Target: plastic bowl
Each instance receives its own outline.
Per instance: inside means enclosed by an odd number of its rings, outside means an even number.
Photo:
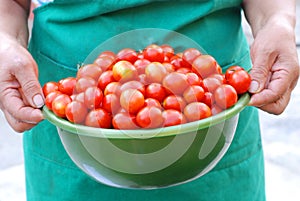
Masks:
[[[212,169],[220,160],[228,149],[234,136],[238,120],[239,114],[247,104],[250,98],[249,94],[244,94],[234,106],[214,116],[202,120],[181,125],[157,129],[143,130],[123,130],[94,128],[81,125],[76,125],[56,116],[44,106],[43,110],[44,116],[53,124],[57,126],[58,133],[65,149],[76,165],[87,174],[97,181],[110,186],[125,188],[135,188],[148,189],[172,186],[187,182],[197,178],[203,175]]]
[[[65,149],[70,157],[79,168],[88,175],[97,181],[110,186],[124,188],[147,189],[160,188],[177,185],[187,182],[202,176],[212,169],[220,160],[227,150],[231,143],[235,132],[238,120],[239,114],[249,102],[249,94],[243,94],[234,106],[214,116],[198,121],[176,126],[156,129],[124,130],[94,128],[81,125],[76,125],[69,122],[56,116],[45,107],[43,109],[44,117],[57,127],[58,133]],[[177,53],[191,47],[198,48],[202,53],[206,53],[198,43],[183,35],[172,31],[161,29],[140,29],[123,33],[104,42],[100,45],[89,55],[84,63],[92,63],[101,51],[110,50],[116,52],[124,48],[141,49],[152,43],[161,44],[168,44],[172,46]]]

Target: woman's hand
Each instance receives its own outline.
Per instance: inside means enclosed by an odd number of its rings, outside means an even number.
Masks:
[[[255,106],[267,112],[274,114],[279,114],[283,112],[289,102],[292,91],[296,85],[299,74],[299,66],[297,52],[295,42],[295,38],[294,29],[290,26],[278,16],[271,19],[256,34],[254,42],[251,48],[251,55],[253,63],[253,68],[250,73],[251,75],[252,81],[249,92],[253,93],[250,101],[250,105]]]
[[[31,128],[44,118],[40,109],[44,105],[44,100],[42,90],[37,78],[38,74],[37,65],[28,51],[14,38],[8,35],[1,34],[0,58],[0,107],[4,114],[10,126],[17,132],[22,132]]]

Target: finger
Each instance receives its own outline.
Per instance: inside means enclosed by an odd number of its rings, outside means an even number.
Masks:
[[[257,93],[263,90],[268,81],[268,79],[269,73],[276,58],[276,55],[270,51],[265,49],[255,49],[255,43],[251,50],[252,52],[253,66],[250,72],[251,80],[252,80],[250,85],[249,92],[252,93]]]
[[[40,85],[37,77],[37,73],[35,69],[37,69],[37,65],[34,61],[33,59],[24,59],[20,58],[18,62],[16,62],[18,66],[17,67],[18,70],[15,72],[15,76],[17,80],[18,80],[20,84],[25,97],[29,104],[33,107],[37,108],[41,108],[44,104],[44,99],[41,86]]]
[[[14,117],[9,114],[11,113],[9,113],[5,110],[3,110],[3,112],[8,123],[14,131],[19,132],[17,133],[21,133],[34,127],[35,126],[37,125],[35,124],[23,122],[14,118]]]

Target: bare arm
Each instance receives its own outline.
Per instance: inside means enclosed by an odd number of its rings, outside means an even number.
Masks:
[[[38,71],[35,61],[27,50],[28,32],[27,21],[30,5],[30,0],[20,0],[16,1],[10,0],[0,0],[0,82],[0,108],[3,111],[8,122],[15,131],[22,132],[31,128],[43,119],[41,111],[37,109],[43,105],[43,99],[41,87],[37,79]]]
[[[299,74],[299,66],[295,40],[295,8],[296,10],[295,0],[283,1],[285,0],[266,0],[262,1],[258,0],[244,0],[244,9],[246,17],[252,29],[254,41],[251,47],[251,56],[253,63],[253,68],[251,71],[252,83],[249,91],[253,94],[250,101],[250,105],[256,106],[265,111],[274,114],[278,114],[282,113],[288,104],[292,90],[293,90],[297,82]]]

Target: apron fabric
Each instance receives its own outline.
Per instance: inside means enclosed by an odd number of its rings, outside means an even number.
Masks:
[[[176,31],[187,36],[198,43],[210,54],[215,57],[224,70],[231,65],[240,65],[249,69],[251,65],[248,46],[241,27],[241,1],[237,0],[224,1],[220,0],[171,1],[137,0],[126,1],[108,0],[101,1],[97,0],[88,1],[80,0],[57,0],[53,2],[39,7],[34,11],[35,17],[29,49],[39,65],[39,78],[42,85],[49,81],[57,81],[63,78],[76,75],[77,65],[83,62],[92,50],[102,42],[118,34],[131,30],[143,28],[158,28]],[[263,156],[258,119],[258,110],[252,107],[247,107],[241,112],[235,136],[229,149],[225,155],[212,171],[193,181],[174,187],[152,190],[132,190],[115,188],[104,185],[95,181],[84,173],[74,164],[65,151],[57,133],[56,127],[52,125],[46,120],[24,134],[24,146],[27,201],[105,201],[115,200],[119,201],[150,200],[154,201],[165,200],[179,201],[183,200],[200,201],[265,201]]]

